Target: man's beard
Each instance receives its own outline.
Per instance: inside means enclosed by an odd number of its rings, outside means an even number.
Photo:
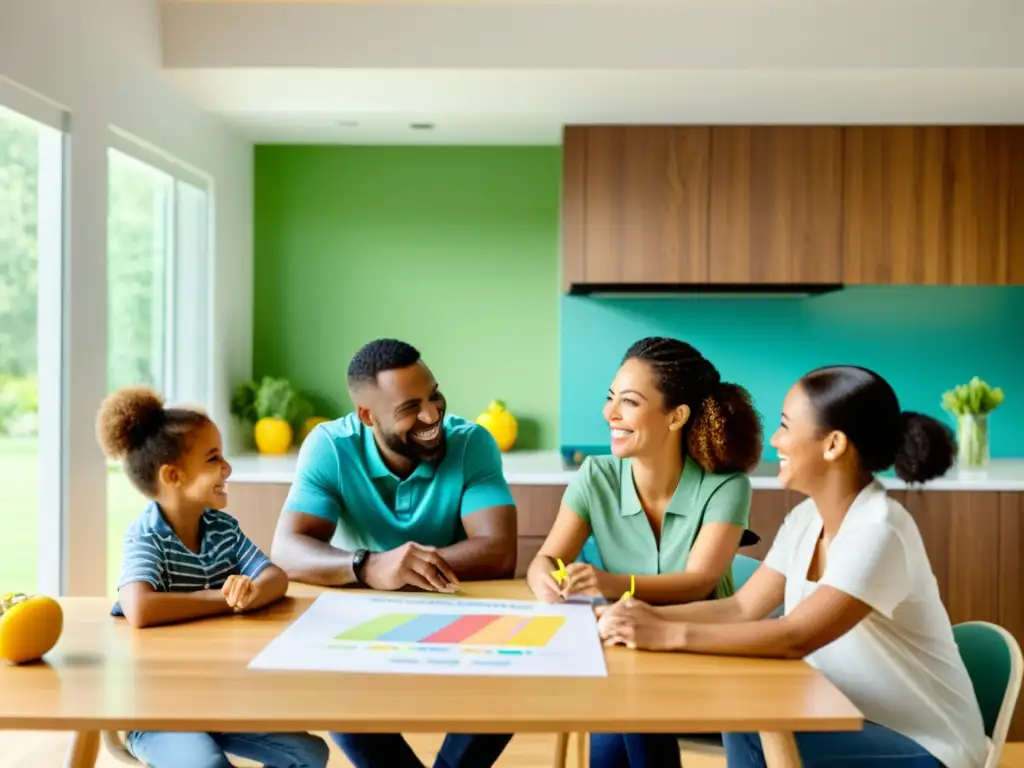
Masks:
[[[438,445],[432,449],[428,449],[418,443],[409,434],[408,441],[402,439],[400,434],[392,432],[382,434],[383,439],[388,448],[398,455],[417,464],[421,462],[434,462],[439,461],[444,457],[446,449],[446,438],[442,429]]]

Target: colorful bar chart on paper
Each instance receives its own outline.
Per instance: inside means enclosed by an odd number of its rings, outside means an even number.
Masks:
[[[381,615],[335,636],[337,641],[366,641],[402,643],[477,645],[495,645],[519,647],[543,647],[555,636],[566,620],[562,615],[539,616],[467,614],[460,615],[395,613]]]
[[[604,677],[608,673],[594,612],[589,605],[558,604],[550,605],[524,600],[496,600],[342,592],[325,592],[249,663],[252,669],[305,670],[362,674],[524,676],[575,677]]]

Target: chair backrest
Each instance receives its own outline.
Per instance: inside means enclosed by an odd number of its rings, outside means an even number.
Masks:
[[[735,554],[732,564],[732,572],[735,590],[738,591],[750,578],[755,573],[762,563],[759,559],[741,554]],[[769,618],[780,618],[784,613],[784,605],[780,604],[769,614]]]
[[[738,591],[761,565],[761,561],[755,558],[741,554],[735,554],[732,564],[732,572],[735,591]]]
[[[576,562],[587,563],[599,569],[604,570],[603,562],[593,534],[591,534],[586,541],[579,556],[577,557]]]
[[[974,621],[957,624],[953,628],[953,634],[974,689],[981,711],[986,733],[990,738],[997,753],[1001,751],[1017,701],[1024,672],[1024,658],[1018,643],[1009,632],[997,625],[987,622]]]

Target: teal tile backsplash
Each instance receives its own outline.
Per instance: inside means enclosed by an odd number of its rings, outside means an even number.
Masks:
[[[601,415],[605,393],[628,345],[646,335],[671,335],[690,342],[716,364],[725,379],[748,387],[765,422],[765,458],[772,461],[776,455],[767,442],[778,421],[779,410],[787,389],[806,371],[823,364],[844,363],[868,366],[887,378],[895,388],[905,409],[917,410],[954,423],[938,404],[943,391],[976,375],[1005,390],[1006,400],[990,419],[991,454],[995,459],[1024,456],[1024,287],[875,286],[855,287],[817,297],[790,299],[725,298],[613,299],[562,296],[560,310],[560,444],[607,446],[609,433]]]

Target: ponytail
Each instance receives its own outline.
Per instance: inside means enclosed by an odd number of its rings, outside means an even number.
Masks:
[[[761,421],[748,392],[737,384],[723,383],[717,369],[692,346],[680,340],[667,337],[646,337],[634,343],[627,351],[624,359],[636,358],[644,360],[650,367],[653,379],[663,398],[663,405],[670,409],[685,405],[689,407],[691,416],[683,431],[683,445],[689,455],[709,473],[750,472],[759,464],[762,451],[762,430]]]
[[[686,440],[688,454],[706,471],[715,474],[739,472],[749,473],[759,464],[762,454],[762,422],[748,391],[737,384],[720,382],[714,388],[711,394],[705,397],[693,415]]]
[[[956,443],[951,429],[946,425],[931,417],[911,411],[905,411],[901,413],[902,433],[902,440],[897,450],[894,461],[895,471],[898,477],[908,483],[919,484],[943,475],[953,466],[956,449]]]

